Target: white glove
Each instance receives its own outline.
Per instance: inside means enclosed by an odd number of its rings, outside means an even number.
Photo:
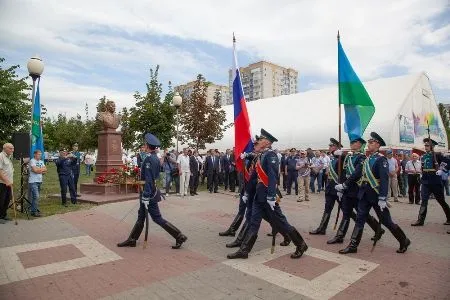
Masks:
[[[339,198],[340,200],[342,198],[343,194],[343,193],[339,191],[338,190],[337,195]]]
[[[272,210],[274,210],[276,202],[274,199],[275,198],[269,197],[267,198],[267,202]]]
[[[386,200],[379,200],[378,202],[378,206],[379,206],[381,211],[382,211],[388,206]]]
[[[242,197],[242,201],[245,203],[246,203],[248,199],[248,195],[246,194],[245,193]]]
[[[146,198],[142,197],[141,200],[142,204],[143,203],[147,209],[148,211],[148,207],[150,199],[151,198]]]
[[[445,173],[441,170],[438,170],[436,173],[436,175],[441,176],[443,175],[441,174]]]
[[[335,186],[336,191],[340,192],[342,193],[346,188],[345,184],[339,184]]]
[[[245,159],[246,157],[246,153],[241,153],[240,156],[241,159]]]
[[[333,155],[337,156],[341,156],[343,153],[344,152],[340,149],[334,151]]]

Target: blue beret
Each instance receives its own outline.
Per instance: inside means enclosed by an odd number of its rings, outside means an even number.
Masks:
[[[161,144],[161,143],[157,137],[150,133],[146,133],[144,138],[146,143],[150,145],[155,147],[159,147]]]

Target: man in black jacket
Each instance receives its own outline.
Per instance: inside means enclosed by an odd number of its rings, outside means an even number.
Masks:
[[[190,167],[190,180],[189,184],[190,188],[190,195],[192,196],[197,195],[196,191],[198,186],[199,176],[199,164],[196,158],[197,151],[194,151],[194,156],[191,150],[188,151],[188,152]]]
[[[219,163],[220,158],[218,154],[218,152],[213,152],[215,151],[211,149],[210,151],[211,155],[210,156],[206,158],[205,167],[205,171],[207,175],[207,184],[209,192],[212,193],[214,189],[214,193],[218,193],[218,178],[220,167],[220,161]]]

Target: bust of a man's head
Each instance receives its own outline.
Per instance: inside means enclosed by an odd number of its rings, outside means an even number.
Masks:
[[[108,100],[105,105],[105,108],[107,112],[114,113],[116,107],[114,102],[110,100]]]

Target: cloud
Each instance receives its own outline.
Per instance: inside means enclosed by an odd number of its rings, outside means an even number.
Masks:
[[[335,81],[337,75],[336,34],[339,28],[345,51],[362,80],[369,80],[392,75],[392,69],[408,72],[426,71],[440,95],[450,97],[449,81],[450,75],[450,26],[448,21],[434,22],[439,18],[443,19],[450,14],[447,0],[349,1],[308,1],[286,0],[277,2],[265,0],[229,1],[212,1],[138,0],[131,2],[98,0],[94,1],[81,0],[72,4],[62,1],[2,0],[0,6],[0,45],[16,59],[40,52],[51,67],[46,68],[45,79],[48,89],[53,89],[52,83],[75,89],[62,92],[58,97],[68,103],[81,100],[83,91],[95,100],[102,96],[93,94],[106,90],[125,98],[135,90],[141,90],[148,79],[148,67],[161,64],[161,80],[179,83],[194,79],[199,72],[219,82],[228,82],[227,68],[231,62],[230,55],[218,57],[216,49],[231,49],[231,32],[236,32],[239,49],[247,52],[249,57],[268,60],[282,65],[296,68],[299,72],[299,82],[308,77],[315,80],[299,86],[315,89]]]

